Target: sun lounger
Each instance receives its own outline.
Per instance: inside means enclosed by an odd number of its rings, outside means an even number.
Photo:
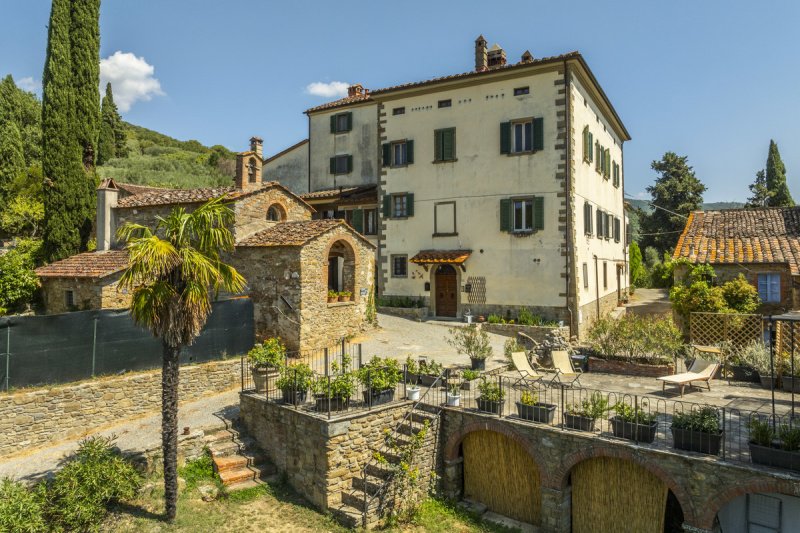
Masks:
[[[522,382],[529,386],[539,383],[544,383],[544,380],[548,379],[548,376],[538,373],[531,365],[525,352],[511,352],[511,358],[516,370],[519,372],[520,378],[513,384],[516,385]],[[549,378],[548,384],[552,384],[553,378]]]
[[[556,373],[555,378],[563,387],[581,387],[579,380],[582,374],[581,370],[575,368],[567,351],[560,350],[551,352],[554,369]]]
[[[668,383],[680,386],[680,395],[683,396],[685,386],[690,385],[696,381],[705,382],[709,391],[710,389],[710,383],[719,368],[720,364],[697,357],[688,372],[667,376],[656,378],[662,382],[662,391],[665,390],[665,385]]]

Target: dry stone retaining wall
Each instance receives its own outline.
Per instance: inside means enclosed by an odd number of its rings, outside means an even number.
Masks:
[[[24,451],[82,435],[93,429],[119,423],[123,420],[161,411],[161,369],[58,386],[29,389],[0,395],[0,457]],[[180,397],[182,401],[190,401],[218,392],[229,390],[241,384],[241,362],[237,359],[181,367],[180,375]]]

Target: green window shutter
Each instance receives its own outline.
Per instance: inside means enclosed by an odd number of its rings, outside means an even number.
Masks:
[[[391,147],[390,143],[385,143],[382,145],[383,153],[383,166],[390,166],[391,160]]]
[[[410,217],[414,215],[414,194],[412,193],[407,193],[406,195],[407,209],[407,217],[408,215]]]
[[[383,210],[382,208],[384,218],[390,218],[391,216],[391,196],[387,194],[383,198]]]
[[[352,129],[352,112],[347,112],[346,114],[347,118],[346,123],[347,121],[347,126],[346,131],[351,131]]]
[[[604,216],[601,210],[598,209],[596,212],[596,235],[599,240],[603,237],[603,228]]]
[[[593,135],[590,131],[587,138],[589,139],[588,146],[588,159],[590,163],[593,162]]]
[[[336,116],[335,114],[330,116],[330,132],[332,133],[336,133]]]
[[[434,130],[434,161],[443,161],[442,150],[443,140],[444,134],[444,130]]]
[[[407,159],[407,163],[410,164],[414,163],[414,141],[412,140],[407,140],[406,143]]]
[[[500,231],[511,232],[511,199],[500,199]]]
[[[583,133],[583,156],[584,160],[589,160],[589,153],[590,149],[589,138],[589,133],[588,126],[585,126]]]
[[[451,161],[455,159],[455,128],[451,128],[442,131],[442,147],[441,151],[442,159],[446,161]]]
[[[533,208],[534,213],[533,222],[533,230],[544,230],[544,197],[538,196],[533,198]]]
[[[610,149],[606,149],[605,152],[605,160],[604,175],[609,178],[610,172],[611,161],[610,154]]]
[[[544,140],[543,121],[543,117],[533,119],[533,150],[544,150]]]
[[[600,171],[601,169],[602,157],[602,150],[598,142],[595,145],[595,164],[596,170]]]
[[[505,122],[500,124],[500,154],[510,154],[511,134],[511,122]]]
[[[336,170],[336,159],[335,157],[331,157],[330,160],[330,172],[331,174],[335,174]]]
[[[347,158],[347,173],[349,173],[353,171],[353,157],[352,155],[348,155]]]
[[[355,209],[352,214],[352,226],[358,233],[363,233],[363,215],[364,213],[362,209]]]

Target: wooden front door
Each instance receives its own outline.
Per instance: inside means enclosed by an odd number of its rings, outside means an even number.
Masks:
[[[457,273],[453,267],[449,265],[441,265],[437,267],[435,275],[435,287],[436,295],[435,310],[437,316],[457,317],[458,291]]]

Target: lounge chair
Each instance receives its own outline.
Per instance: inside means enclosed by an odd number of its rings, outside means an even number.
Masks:
[[[680,396],[683,397],[684,389],[687,384],[691,386],[693,381],[700,381],[706,383],[708,390],[710,390],[710,382],[714,377],[720,366],[717,362],[710,361],[697,357],[692,364],[688,372],[667,376],[656,378],[662,382],[662,391],[664,391],[667,383],[680,386]]]
[[[575,368],[567,351],[560,350],[551,352],[554,369],[556,373],[554,379],[558,381],[561,386],[566,387],[581,387],[579,380],[582,374],[582,370]]]
[[[538,373],[531,365],[525,352],[511,352],[511,358],[513,363],[520,376],[518,380],[514,382],[514,386],[521,382],[530,387],[535,384],[544,384],[544,380],[548,379],[548,376]],[[553,378],[549,378],[548,384],[552,384]]]

